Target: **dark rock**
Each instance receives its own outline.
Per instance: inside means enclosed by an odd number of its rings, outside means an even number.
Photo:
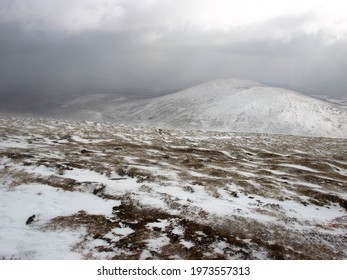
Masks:
[[[102,235],[98,234],[97,234],[93,236],[93,239],[102,239]]]
[[[233,191],[232,190],[231,195],[236,198],[238,197],[238,196],[237,192]]]
[[[309,203],[305,201],[300,202],[305,206],[307,206]]]
[[[102,187],[94,189],[93,192],[94,195],[98,195],[100,193],[104,190],[106,186],[104,184]]]
[[[118,212],[120,208],[120,206],[115,206],[113,207],[112,208],[112,213],[114,214]]]
[[[26,225],[28,225],[34,222],[36,215],[33,215],[29,217],[26,222]]]

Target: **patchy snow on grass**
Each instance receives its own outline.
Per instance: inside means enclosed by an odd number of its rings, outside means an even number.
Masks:
[[[346,158],[346,139],[311,138],[307,137],[255,135],[200,131],[160,130],[154,128],[130,127],[108,123],[72,122],[0,117],[0,126],[7,132],[0,135],[0,258],[5,259],[253,259],[342,259],[347,258],[347,244],[344,239],[347,225]]]
[[[281,166],[293,168],[302,170],[307,171],[314,172],[318,172],[318,171],[311,168],[306,167],[306,166],[295,164],[278,164]]]
[[[74,192],[68,192],[45,185],[32,184],[17,186],[9,189],[3,186],[0,187],[0,215],[1,219],[0,230],[1,243],[0,258],[11,259],[11,258],[18,259],[81,259],[80,255],[72,251],[74,244],[78,242],[79,238],[83,235],[83,231],[63,231],[59,232],[43,231],[39,228],[51,219],[57,216],[68,216],[82,210],[92,214],[111,214],[115,201],[106,201],[98,197],[89,194]],[[35,215],[33,222],[27,225],[28,218]]]
[[[29,147],[29,145],[25,143],[21,142],[1,142],[0,147],[0,149],[16,148],[20,148],[24,149]]]

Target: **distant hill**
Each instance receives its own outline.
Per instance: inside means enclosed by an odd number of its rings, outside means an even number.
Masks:
[[[171,128],[194,129],[254,133],[282,134],[307,136],[347,138],[347,111],[346,107],[316,98],[307,96],[297,92],[245,80],[233,79],[227,79],[207,82],[178,92],[159,97],[141,99],[137,98],[115,97],[108,95],[95,95],[87,97],[81,97],[64,106],[66,111],[65,116],[76,119],[86,119],[100,121],[104,120]]]

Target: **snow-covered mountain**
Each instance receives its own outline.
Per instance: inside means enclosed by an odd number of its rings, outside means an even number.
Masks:
[[[106,98],[107,102],[95,101],[95,95],[91,102],[86,102],[86,98],[74,101],[74,106],[82,109],[74,110],[73,115],[81,120],[81,112],[88,112],[89,120],[96,114],[99,120],[114,120],[120,122],[131,123],[161,127],[191,129],[254,133],[284,134],[325,137],[340,137],[347,138],[347,111],[346,107],[281,88],[270,87],[265,85],[250,81],[234,79],[227,79],[207,82],[175,93],[160,97],[139,100],[113,99]],[[83,106],[78,106],[79,102],[83,102]]]

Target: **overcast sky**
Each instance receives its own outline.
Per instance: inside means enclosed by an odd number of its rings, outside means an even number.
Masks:
[[[10,96],[26,96],[26,100],[33,94],[43,94],[92,90],[111,90],[119,88],[139,87],[158,90],[184,87],[212,79],[233,77],[285,85],[333,96],[347,96],[347,8],[344,0],[292,0],[286,1],[270,0],[84,0],[0,0],[0,94],[2,98]]]

